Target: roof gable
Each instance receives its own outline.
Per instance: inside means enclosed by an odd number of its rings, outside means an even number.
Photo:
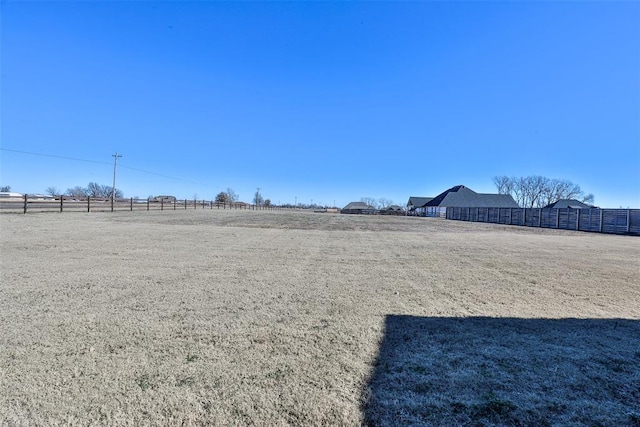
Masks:
[[[407,202],[407,206],[416,208],[423,207],[434,198],[430,197],[421,197],[411,196]]]
[[[363,202],[351,202],[342,209],[347,210],[372,210],[375,209],[371,206]]]
[[[561,209],[570,208],[574,209],[593,208],[593,206],[586,204],[575,199],[561,199],[544,207],[545,208],[552,208]]]
[[[478,193],[464,186],[460,185],[447,190],[434,198],[431,202],[427,203],[427,206],[446,207],[493,207],[518,208],[517,204],[510,195]]]

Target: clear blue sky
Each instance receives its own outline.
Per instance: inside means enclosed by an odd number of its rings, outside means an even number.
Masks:
[[[229,186],[248,202],[257,188],[275,203],[309,202],[341,205],[365,197],[386,198],[403,205],[410,196],[433,196],[459,183],[480,192],[495,192],[491,177],[537,175],[571,180],[595,196],[595,204],[605,207],[640,207],[640,2],[171,2],[167,1],[39,2],[1,2],[1,183],[18,192],[43,193],[50,185],[62,190],[91,182],[112,185],[113,153],[121,153],[116,184],[127,197],[166,194],[210,199]],[[38,156],[9,150],[58,156]]]

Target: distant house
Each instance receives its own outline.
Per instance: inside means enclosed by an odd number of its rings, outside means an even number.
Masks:
[[[20,199],[24,197],[23,194],[15,192],[0,192],[0,198],[5,199]]]
[[[433,199],[432,197],[421,197],[411,196],[407,203],[407,208],[410,213],[414,215],[422,216],[426,214],[426,210],[425,205]]]
[[[549,208],[564,209],[568,208],[573,209],[585,209],[594,208],[594,206],[586,204],[577,200],[573,199],[561,199],[554,203],[544,206],[544,208]]]
[[[176,199],[176,197],[175,196],[167,195],[159,195],[155,197],[154,197],[152,201],[159,202],[171,203],[175,203]]]
[[[475,208],[517,208],[519,207],[511,195],[497,194],[489,194],[477,193],[470,189],[462,185],[458,185],[451,188],[440,194],[425,204],[426,216],[437,216],[444,217],[446,214],[446,207],[452,207]]]
[[[405,210],[400,206],[396,205],[391,205],[387,207],[379,210],[378,212],[379,214],[388,215],[403,215],[405,214]]]
[[[352,202],[341,209],[341,214],[375,214],[376,210],[375,208],[362,202]]]

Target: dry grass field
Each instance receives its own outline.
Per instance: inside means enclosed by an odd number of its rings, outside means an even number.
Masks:
[[[88,425],[359,425],[382,426],[408,425],[567,426],[579,425],[640,426],[640,238],[524,228],[423,218],[249,211],[193,210],[156,212],[0,214],[1,237],[0,332],[0,426]]]

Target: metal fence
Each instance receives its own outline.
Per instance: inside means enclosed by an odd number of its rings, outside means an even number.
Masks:
[[[616,234],[640,235],[640,209],[580,209],[566,208],[562,209],[550,208],[473,208],[447,207],[446,214],[446,219],[455,220],[494,223],[500,224],[547,228]]]

